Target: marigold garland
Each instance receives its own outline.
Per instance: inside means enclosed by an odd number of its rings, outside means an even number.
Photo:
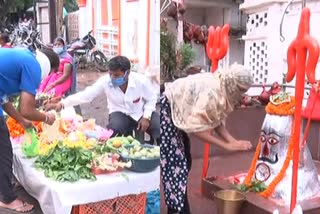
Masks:
[[[255,172],[256,164],[260,154],[261,144],[260,142],[259,142],[256,148],[256,151],[255,152],[253,162],[252,160],[251,165],[247,175],[244,181],[244,184],[247,186],[251,186],[251,182],[254,172]]]
[[[15,120],[11,117],[9,117],[6,122],[9,132],[10,136],[13,138],[19,137],[20,136],[24,134],[24,128]]]
[[[280,171],[277,175],[264,191],[259,194],[264,197],[269,197],[273,192],[275,188],[283,178],[285,175],[287,169],[292,159],[293,150],[294,146],[293,130],[293,123],[292,126],[292,130],[289,142],[286,158]],[[293,115],[295,110],[295,98],[291,96],[291,102],[287,102],[279,105],[275,105],[270,102],[269,103],[266,107],[266,109],[265,109],[267,113],[273,115],[286,116]],[[245,186],[251,186],[251,181],[256,169],[256,164],[258,160],[260,153],[261,146],[261,142],[259,142],[256,149],[253,160],[252,160],[250,168],[244,181]]]
[[[11,117],[9,117],[6,122],[7,126],[9,131],[10,137],[14,138],[22,136],[24,133],[24,129],[21,125],[21,124],[16,121],[16,120]],[[41,131],[42,133],[42,122],[33,122],[33,124],[37,130],[39,134]]]
[[[273,103],[269,102],[265,109],[266,113],[270,114],[271,115],[275,115],[284,116],[293,115],[295,110],[295,97],[292,97],[291,95],[291,102],[287,102],[279,105],[274,105]]]

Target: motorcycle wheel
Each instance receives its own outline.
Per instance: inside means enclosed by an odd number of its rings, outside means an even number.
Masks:
[[[107,66],[108,59],[107,58],[101,51],[97,50],[98,51],[94,51],[91,55],[91,61],[94,62],[95,67],[99,70],[99,71],[104,72],[108,71]]]

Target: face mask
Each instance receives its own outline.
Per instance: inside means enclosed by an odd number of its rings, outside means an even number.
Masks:
[[[64,49],[62,48],[64,47],[54,47],[53,50],[55,53],[60,54],[62,53]]]
[[[112,84],[116,87],[118,87],[126,83],[127,81],[127,71],[123,77],[120,77],[111,79]]]

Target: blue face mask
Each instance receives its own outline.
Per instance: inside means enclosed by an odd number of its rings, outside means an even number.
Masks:
[[[111,80],[112,84],[116,87],[117,87],[121,86],[127,82],[127,76],[128,72],[126,71],[124,76],[123,77],[113,78]]]
[[[62,47],[55,47],[54,46],[53,51],[59,55],[60,54],[64,51],[64,48]]]

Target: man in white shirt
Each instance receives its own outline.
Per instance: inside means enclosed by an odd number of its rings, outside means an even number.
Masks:
[[[142,74],[134,72],[130,72],[131,65],[129,59],[123,56],[117,56],[109,60],[108,64],[109,74],[98,79],[93,85],[89,86],[84,90],[69,96],[56,104],[51,103],[46,105],[46,110],[54,109],[58,111],[65,107],[69,107],[91,102],[95,98],[104,92],[107,98],[109,113],[109,121],[107,128],[112,129],[114,132],[113,136],[118,135],[131,135],[133,130],[137,129],[144,132],[145,131],[153,137],[159,144],[160,132],[160,119],[159,115],[156,111],[157,95],[157,91],[155,91],[150,80]]]

